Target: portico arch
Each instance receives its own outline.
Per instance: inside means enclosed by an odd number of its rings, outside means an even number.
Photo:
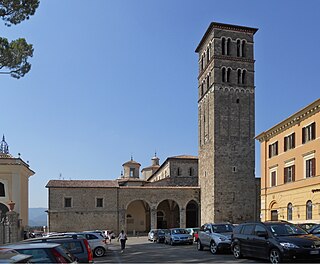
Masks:
[[[161,214],[162,217],[157,218],[157,228],[169,228],[180,227],[180,212],[178,203],[173,200],[167,199],[160,202],[157,207],[157,216],[160,211],[159,216]]]
[[[186,207],[186,227],[198,227],[199,225],[199,207],[197,202],[193,200],[192,200],[190,201],[189,201]]]
[[[128,204],[125,217],[126,217],[126,225],[127,233],[146,232],[150,231],[150,207],[148,203],[146,201],[142,200],[134,200]]]

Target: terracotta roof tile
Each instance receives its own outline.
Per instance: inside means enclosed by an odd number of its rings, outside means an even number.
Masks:
[[[80,188],[85,187],[98,188],[102,188],[119,187],[118,182],[114,180],[50,180],[45,187],[50,188],[54,187],[59,188],[63,187],[64,188]]]

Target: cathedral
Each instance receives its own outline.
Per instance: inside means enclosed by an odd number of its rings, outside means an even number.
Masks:
[[[94,229],[111,229],[117,232],[124,228],[128,233],[146,232],[152,228],[195,227],[207,222],[226,222],[239,223],[244,221],[260,219],[260,179],[255,178],[254,172],[255,166],[255,122],[254,47],[254,34],[258,32],[256,28],[212,22],[205,33],[195,51],[198,55],[198,131],[199,157],[184,155],[169,157],[160,165],[156,154],[151,160],[151,165],[142,169],[140,178],[140,164],[132,159],[123,164],[123,174],[120,178],[113,180],[50,180],[46,186],[49,193],[49,207],[48,211],[49,231],[74,231]]]

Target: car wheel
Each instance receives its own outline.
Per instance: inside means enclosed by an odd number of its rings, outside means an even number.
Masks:
[[[236,244],[233,246],[233,254],[236,259],[240,259],[242,256],[241,252],[240,245]]]
[[[94,255],[97,257],[102,257],[105,253],[105,249],[102,247],[98,247],[94,249]]]
[[[198,239],[197,244],[197,248],[200,252],[201,251],[203,250],[203,245],[201,243],[199,239]]]
[[[170,245],[173,246],[174,244],[171,238],[170,243]]]
[[[271,263],[280,263],[281,261],[281,255],[279,250],[277,249],[272,249],[270,250],[269,259]]]
[[[212,254],[216,254],[217,252],[217,246],[215,242],[213,241],[211,241],[210,246],[210,251]]]

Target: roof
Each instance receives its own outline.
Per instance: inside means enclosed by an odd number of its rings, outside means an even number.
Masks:
[[[180,155],[176,156],[168,157],[167,160],[170,159],[192,159],[197,160],[198,158],[197,156],[185,155]]]
[[[261,142],[268,139],[269,138],[271,138],[287,129],[288,129],[293,126],[300,123],[303,120],[320,111],[320,98],[319,98],[299,111],[290,116],[286,119],[267,130],[261,133],[254,138],[258,140]]]
[[[133,160],[131,160],[126,162],[121,166],[130,165],[136,165],[141,166],[141,164]]]
[[[253,34],[257,32],[259,30],[256,28],[254,28],[243,26],[228,24],[221,23],[215,22],[211,22],[207,30],[202,38],[195,51],[195,52],[199,52],[200,48],[212,30],[214,28],[218,28],[227,30],[240,31],[253,33]]]
[[[106,188],[119,187],[118,182],[115,180],[51,180],[47,183],[46,188],[80,188],[84,187],[95,188]]]
[[[150,165],[152,166],[145,167],[140,171],[155,169],[157,169],[161,166],[159,165]]]

